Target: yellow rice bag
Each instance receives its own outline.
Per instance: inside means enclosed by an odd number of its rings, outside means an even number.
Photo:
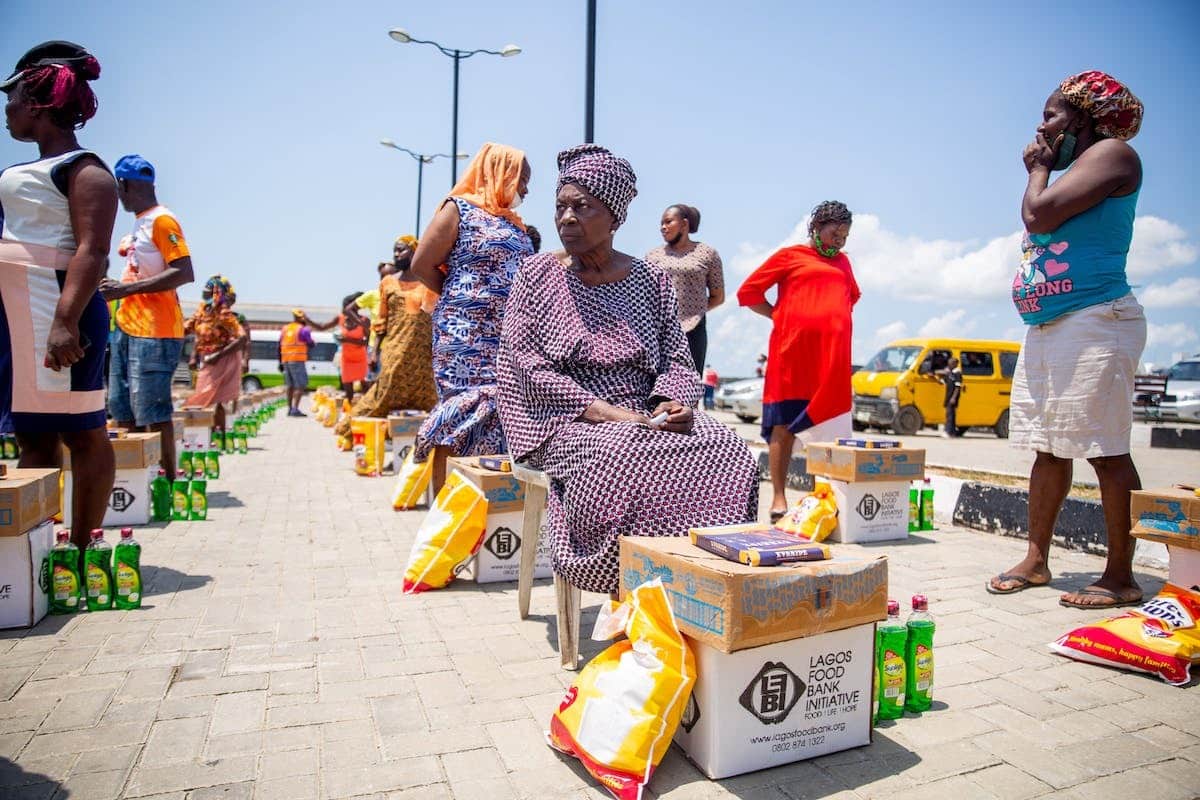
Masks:
[[[457,470],[452,470],[416,535],[403,578],[402,593],[414,593],[445,587],[453,580],[457,572],[479,550],[486,528],[487,503],[485,494]]]
[[[836,500],[831,487],[827,482],[817,481],[813,491],[785,514],[775,525],[777,529],[816,542],[820,542],[827,538],[836,527],[838,512]]]
[[[414,508],[420,501],[430,481],[432,470],[432,458],[427,458],[425,462],[418,463],[413,460],[414,448],[410,446],[404,448],[405,454],[397,471],[397,480],[392,499],[392,506],[394,510],[404,510]]]
[[[359,475],[375,477],[382,473],[383,467],[387,423],[386,419],[367,417],[352,417],[351,430],[355,460],[355,470]]]
[[[586,665],[552,717],[546,739],[553,748],[578,758],[589,772],[619,800],[637,800],[672,741],[697,676],[694,657],[679,630],[660,578],[634,588],[620,605],[605,605],[597,622],[593,639],[610,639],[623,631],[628,638],[607,648]]]

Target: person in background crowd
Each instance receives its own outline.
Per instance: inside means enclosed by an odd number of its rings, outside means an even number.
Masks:
[[[49,41],[33,47],[19,59],[13,72],[0,86],[7,96],[5,114],[8,132],[16,141],[37,143],[38,159],[0,171],[0,422],[17,436],[21,452],[19,467],[61,468],[63,445],[70,451],[73,470],[88,479],[74,481],[71,498],[72,540],[83,555],[91,530],[101,526],[114,480],[114,456],[105,428],[103,362],[109,317],[105,303],[98,291],[118,206],[114,177],[98,156],[80,146],[74,133],[96,114],[98,103],[89,84],[100,77],[100,63],[81,46],[65,41]]]
[[[829,201],[816,206],[809,219],[809,243],[780,249],[743,282],[738,294],[739,304],[773,320],[763,394],[762,436],[768,441],[773,498],[769,517],[776,522],[787,510],[786,477],[797,434],[807,441],[826,441],[851,434],[850,414],[852,409],[851,367],[852,309],[861,296],[848,258],[841,251],[849,235],[853,215],[841,202]],[[770,287],[778,287],[776,304],[769,303],[765,293]]]
[[[702,380],[704,391],[703,400],[704,408],[711,411],[715,406],[715,393],[719,383],[719,377],[715,369],[710,364],[706,364]]]
[[[1086,458],[1097,473],[1107,530],[1107,565],[1100,580],[1060,598],[1062,605],[1095,610],[1140,604],[1143,596],[1131,572],[1134,544],[1130,534],[1130,492],[1142,487],[1130,452],[1134,374],[1146,341],[1147,325],[1142,308],[1130,290],[1125,267],[1143,175],[1140,157],[1127,142],[1139,131],[1144,106],[1125,85],[1101,71],[1088,71],[1066,78],[1046,101],[1036,136],[1022,154],[1029,177],[1021,208],[1025,229],[1022,262],[1012,284],[1013,301],[1027,328],[1013,379],[1010,413],[1010,444],[1037,452],[1030,478],[1028,551],[1023,561],[988,581],[988,592],[1008,594],[1051,581],[1048,559],[1056,518],[1072,484],[1074,458]],[[1050,185],[1050,173],[1070,169]]]
[[[767,354],[760,354],[756,361],[756,366],[755,371],[756,377],[762,378],[765,377],[765,373],[767,361]]]
[[[533,253],[536,254],[540,252],[542,243],[542,240],[540,232],[537,228],[529,224],[526,229],[533,248]]]
[[[700,223],[700,212],[694,207],[683,204],[675,204],[664,210],[660,223],[660,232],[666,244],[649,251],[645,257],[646,261],[665,270],[672,280],[678,300],[681,324],[687,336],[694,367],[698,372],[705,361],[707,346],[706,313],[721,305],[725,299],[722,263],[718,252],[708,245],[691,239],[690,234],[698,232]]]
[[[945,410],[945,416],[944,435],[948,438],[960,437],[964,433],[956,427],[956,411],[961,397],[963,386],[963,373],[957,358],[952,357],[948,359],[945,369],[935,371],[936,376],[945,386],[944,404]]]
[[[123,238],[117,253],[127,259],[120,281],[104,278],[100,288],[105,300],[119,300],[112,336],[108,408],[118,426],[160,432],[162,465],[168,478],[174,478],[175,448],[171,383],[184,346],[183,315],[175,289],[195,279],[190,251],[177,218],[168,208],[159,204],[155,188],[156,169],[140,155],[126,155],[115,164],[119,200],[125,209],[135,214],[133,233]]]
[[[231,309],[235,298],[231,283],[221,275],[214,275],[205,283],[200,306],[184,326],[184,334],[194,334],[195,342],[191,365],[197,372],[195,392],[183,402],[185,406],[215,407],[214,429],[224,433],[226,429],[226,413],[224,404],[234,404],[238,397],[243,369],[243,354],[247,334]]]
[[[356,292],[343,298],[342,303],[343,312],[338,316],[338,321],[341,349],[340,377],[346,403],[352,402],[356,390],[361,391],[368,373],[368,356],[367,349],[371,324],[358,315],[354,304],[363,292]]]
[[[298,409],[300,402],[308,386],[307,360],[309,348],[314,344],[311,328],[306,314],[301,308],[292,309],[293,321],[284,326],[281,332],[279,341],[280,355],[280,369],[284,376],[288,405],[288,416],[295,417],[308,416]]]
[[[412,272],[430,290],[441,295],[433,312],[433,367],[439,400],[418,434],[413,458],[422,462],[435,448],[432,479],[435,490],[444,483],[445,457],[496,454],[508,451],[497,411],[496,357],[505,305],[513,279],[522,260],[533,252],[522,218],[514,211],[526,196],[531,170],[523,152],[501,144],[485,143],[426,229],[412,264]]]
[[[629,162],[592,143],[560,152],[555,222],[564,250],[528,258],[517,275],[505,316],[499,357],[500,411],[512,458],[546,472],[551,479],[545,523],[555,569],[573,585],[589,591],[614,592],[618,585],[618,542],[625,535],[683,536],[694,526],[738,523],[753,519],[757,509],[758,481],[756,461],[737,435],[702,412],[694,412],[699,384],[681,326],[670,278],[660,269],[613,249],[613,239],[636,192],[636,177]]]
[[[398,258],[392,270],[383,276],[379,287],[380,303],[372,327],[379,339],[380,367],[378,378],[372,386],[354,405],[351,416],[384,417],[392,411],[409,409],[427,411],[433,408],[437,400],[432,364],[432,325],[430,315],[438,298],[415,278],[409,267],[419,242],[413,237],[404,235],[404,250],[397,249]],[[343,438],[351,435],[351,417],[342,417],[334,431]]]
[[[380,305],[380,293],[378,286],[364,292],[358,296],[352,305],[354,309],[344,309],[344,314],[350,311],[364,317],[373,324],[368,339],[368,368],[367,383],[371,385],[376,379],[379,372],[379,360],[378,335],[375,331],[373,322],[377,319]],[[377,267],[377,272],[380,282],[387,275],[395,273],[395,262],[381,261]],[[407,246],[402,246],[401,238],[394,244],[394,252],[407,251]]]

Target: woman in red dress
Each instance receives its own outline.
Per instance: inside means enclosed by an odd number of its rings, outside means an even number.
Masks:
[[[762,435],[769,443],[770,469],[773,492],[771,518],[774,522],[787,510],[786,477],[797,434],[804,441],[829,440],[850,434],[852,402],[851,369],[852,308],[861,295],[848,258],[840,252],[849,235],[853,215],[842,202],[827,201],[816,207],[809,220],[809,243],[780,249],[746,279],[738,291],[739,304],[773,320],[763,395]],[[766,301],[766,290],[778,286],[776,304]]]

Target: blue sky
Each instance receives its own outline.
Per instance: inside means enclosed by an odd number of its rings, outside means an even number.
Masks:
[[[855,355],[862,359],[892,335],[925,333],[1019,337],[1020,323],[1006,295],[1017,260],[1018,206],[1026,178],[1019,154],[1034,132],[1045,97],[1063,76],[1087,68],[1103,68],[1129,84],[1147,105],[1145,125],[1134,142],[1146,170],[1130,272],[1151,321],[1146,360],[1165,364],[1175,353],[1200,351],[1200,210],[1197,149],[1200,5],[1190,2],[933,3],[601,2],[598,31],[597,140],[630,159],[639,175],[639,191],[617,246],[637,255],[658,244],[657,222],[664,205],[686,201],[703,211],[700,238],[723,253],[731,298],[740,280],[775,248],[796,238],[807,211],[822,199],[842,199],[859,215],[847,247],[866,295],[855,312]],[[385,33],[392,26],[463,49],[518,43],[525,51],[513,59],[477,56],[462,63],[460,150],[471,152],[487,140],[525,149],[535,172],[522,213],[553,243],[554,155],[583,137],[584,2],[516,2],[157,2],[153,15],[125,3],[6,0],[0,62],[10,66],[29,45],[48,38],[68,38],[89,46],[102,62],[99,115],[81,133],[81,140],[110,160],[137,151],[157,164],[160,196],[181,218],[199,274],[225,273],[245,301],[329,305],[352,290],[367,288],[394,235],[413,229],[416,164],[377,142],[385,136],[422,153],[450,150],[451,61],[427,46],[396,44]],[[765,345],[769,324],[729,302],[710,319],[710,360],[725,375],[746,374]],[[445,160],[425,169],[424,221],[450,185]],[[30,145],[0,139],[0,165],[30,159]],[[121,214],[118,235],[132,222]]]

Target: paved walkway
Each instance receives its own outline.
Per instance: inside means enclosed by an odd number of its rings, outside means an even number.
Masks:
[[[541,732],[573,676],[557,667],[553,590],[547,581],[535,587],[530,620],[517,621],[515,584],[464,584],[414,597],[399,594],[401,572],[422,512],[392,513],[386,502],[393,480],[357,478],[326,432],[309,420],[280,418],[270,423],[248,456],[223,458],[224,477],[211,487],[209,521],[140,530],[149,596],[142,610],[48,618],[31,631],[0,632],[0,798],[286,799],[366,797],[410,800],[609,797],[577,765],[546,748]],[[1059,608],[1056,593],[1084,584],[1102,566],[1098,558],[1064,551],[1055,552],[1056,585],[1001,599],[982,592],[987,575],[1016,561],[1022,542],[950,528],[888,548],[893,597],[925,591],[938,621],[936,710],[879,727],[872,746],[712,783],[672,748],[654,778],[647,797],[683,799],[921,798],[1193,798],[1200,794],[1200,687],[1173,688],[1155,679],[1082,664],[1051,655],[1043,645],[1075,624],[1102,616]],[[585,596],[584,628],[589,629],[599,597]],[[1142,575],[1148,592],[1160,586],[1160,576]],[[587,642],[588,657],[604,645]]]

